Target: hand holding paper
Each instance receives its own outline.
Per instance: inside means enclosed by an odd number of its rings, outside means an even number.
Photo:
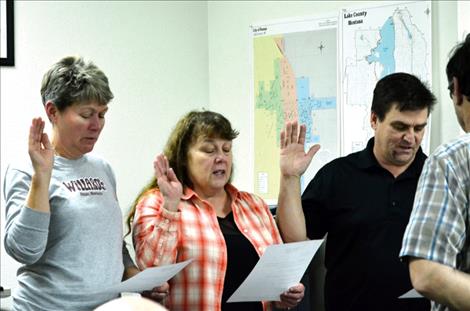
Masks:
[[[319,248],[323,240],[313,240],[307,241],[269,246],[252,271],[246,279],[227,301],[228,302],[263,301],[279,301],[280,295],[291,287],[298,284],[314,255]]]
[[[173,277],[190,263],[193,259],[189,259],[189,260],[175,264],[156,267],[147,268],[136,275],[125,281],[115,285],[103,290],[103,292],[113,293],[130,292],[142,292],[148,290],[161,285]]]

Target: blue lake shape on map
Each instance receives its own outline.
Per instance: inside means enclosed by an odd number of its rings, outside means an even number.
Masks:
[[[379,62],[383,67],[380,78],[395,72],[395,60],[394,56],[395,48],[395,32],[394,23],[392,17],[389,17],[384,24],[380,30],[380,35],[381,39],[378,41],[378,45],[372,50],[370,55],[366,56],[366,59],[370,65],[372,62]]]
[[[296,83],[298,103],[298,107],[299,123],[307,125],[306,143],[319,143],[320,139],[320,135],[312,135],[312,131],[311,129],[313,122],[311,114],[312,110],[332,109],[336,108],[336,97],[310,97],[310,79],[306,77],[296,78]]]

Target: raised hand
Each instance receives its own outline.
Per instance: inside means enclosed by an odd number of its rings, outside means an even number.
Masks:
[[[281,174],[284,176],[293,176],[300,177],[308,167],[313,157],[320,148],[320,145],[317,144],[313,146],[305,153],[305,149],[306,126],[302,124],[299,128],[297,121],[293,122],[287,122],[283,131],[281,131],[280,140],[280,164]]]
[[[181,182],[177,178],[176,174],[170,166],[168,160],[164,154],[158,155],[154,161],[154,167],[155,175],[160,190],[165,200],[164,207],[169,210],[173,211],[177,211],[177,206],[179,202],[183,192],[183,188]]]
[[[47,134],[42,131],[44,131],[45,123],[41,118],[34,118],[30,127],[28,146],[28,152],[31,159],[32,163],[35,173],[40,174],[51,174],[53,166],[54,156],[54,150],[50,142]]]

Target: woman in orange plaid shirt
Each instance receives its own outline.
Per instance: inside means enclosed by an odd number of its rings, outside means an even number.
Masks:
[[[170,291],[165,305],[172,311],[185,310],[191,311],[270,310],[272,302],[225,303],[251,271],[268,245],[283,243],[278,230],[267,204],[256,195],[240,191],[230,183],[232,175],[232,141],[239,133],[232,128],[230,123],[223,115],[209,111],[192,111],[183,117],[177,124],[170,136],[163,154],[158,155],[154,162],[155,177],[136,199],[135,206],[128,219],[128,224],[133,226],[133,239],[136,252],[136,261],[141,269],[180,262],[193,258],[193,262],[170,281]],[[280,301],[273,303],[275,307],[289,309],[296,306],[304,296],[304,285],[298,284],[280,295]]]

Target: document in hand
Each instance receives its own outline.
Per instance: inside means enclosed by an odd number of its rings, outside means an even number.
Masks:
[[[136,275],[125,281],[115,285],[103,290],[103,292],[111,293],[132,292],[141,292],[146,290],[150,290],[155,287],[161,285],[170,279],[174,276],[189,264],[193,259],[189,259],[189,260],[175,264],[168,265],[148,268],[142,271]]]
[[[227,301],[228,302],[267,301],[279,301],[281,293],[287,290],[291,287],[299,283],[314,255],[322,244],[323,240],[311,240],[307,241],[286,244],[272,245],[268,247],[254,268],[245,280]]]

